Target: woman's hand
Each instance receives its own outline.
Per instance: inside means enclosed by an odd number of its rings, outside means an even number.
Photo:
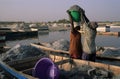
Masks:
[[[68,16],[69,14],[69,18],[71,25],[71,30],[75,29],[74,28],[73,20],[69,10],[67,10]]]

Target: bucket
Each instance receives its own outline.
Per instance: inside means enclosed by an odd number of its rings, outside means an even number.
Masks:
[[[78,22],[82,21],[81,20],[81,19],[80,15],[81,17],[80,12],[76,11],[70,11],[70,13],[72,17],[73,21]]]
[[[33,76],[38,78],[41,79],[59,79],[59,75],[60,73],[58,67],[54,64],[52,60],[48,58],[41,58],[35,65],[35,67],[33,69],[33,73],[32,74]]]

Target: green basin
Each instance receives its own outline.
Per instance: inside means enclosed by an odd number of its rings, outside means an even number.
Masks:
[[[82,21],[81,20],[80,16],[81,16],[79,12],[77,11],[70,11],[70,13],[72,17],[73,21],[78,22]]]

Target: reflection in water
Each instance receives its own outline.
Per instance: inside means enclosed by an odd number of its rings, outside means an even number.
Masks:
[[[96,40],[96,42],[97,46],[101,46],[114,47],[120,47],[120,37],[114,36],[109,36],[97,35]]]
[[[34,38],[30,38],[22,40],[9,41],[8,40],[6,44],[9,46],[13,46],[17,44],[27,44],[35,42],[39,42],[37,41],[42,42],[50,42],[48,43],[61,39],[69,40],[70,38],[69,37],[69,33],[71,32],[67,31],[56,31],[52,32],[43,32],[45,33],[41,32],[37,33],[39,34],[38,37]],[[99,46],[107,46],[112,47],[110,46],[115,47],[120,47],[120,37],[113,36],[109,36],[97,35],[96,40],[96,45]]]
[[[38,31],[38,34],[39,36],[44,35],[48,35],[50,33],[47,31]]]
[[[39,38],[40,42],[52,42],[60,39],[64,39],[69,40],[69,31],[56,31],[52,32],[48,32],[50,33],[48,35],[44,35],[44,36],[39,35]]]

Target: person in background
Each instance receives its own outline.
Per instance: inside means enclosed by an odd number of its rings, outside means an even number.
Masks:
[[[84,20],[83,25],[83,29],[84,33],[83,36],[84,34],[83,39],[84,37],[83,42],[83,51],[82,58],[83,60],[94,61],[95,63],[96,55],[96,46],[95,42],[96,34],[97,33],[96,29],[98,26],[97,22],[90,22],[86,16],[84,12],[82,19]]]
[[[81,37],[81,33],[79,32],[80,28],[81,14],[82,13],[84,12],[82,8],[81,8],[77,5],[73,5],[68,11],[67,9],[67,13],[68,13],[71,25],[70,40],[70,44],[69,53],[71,57],[71,58],[80,59],[82,58],[83,49],[82,48]]]

